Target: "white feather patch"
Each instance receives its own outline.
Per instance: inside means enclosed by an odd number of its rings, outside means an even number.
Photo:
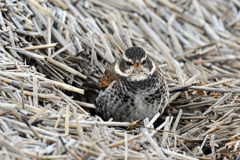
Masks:
[[[147,55],[145,53],[145,57],[141,58],[140,62],[142,63],[145,59],[146,61]]]
[[[152,75],[156,70],[156,66],[151,59],[150,59],[152,63],[153,67],[149,73],[148,69],[142,66],[140,66],[141,71],[140,71],[137,73],[133,73],[134,69],[137,69],[133,66],[129,68],[130,69],[125,70],[125,73],[120,70],[119,65],[117,62],[115,65],[115,69],[116,73],[120,75],[120,76],[129,77],[131,81],[139,81],[147,79],[149,75]]]
[[[123,54],[123,58],[125,61],[132,62],[133,63],[131,59],[127,58],[125,54]]]
[[[131,59],[127,58],[125,54],[123,54],[123,59],[126,61],[134,63],[133,62]],[[141,58],[140,62],[142,63],[145,59],[146,61],[147,55],[145,53],[145,56]],[[139,62],[138,61],[138,63],[139,63]]]
[[[139,81],[147,79],[148,75],[144,74],[140,74],[142,75],[137,75],[131,76],[130,80],[131,78],[131,81]]]
[[[153,67],[151,71],[149,73],[149,70],[148,72],[146,68],[142,68],[143,71],[139,72],[141,73],[135,74],[131,74],[130,77],[131,81],[139,81],[147,79],[149,75],[152,75],[156,70],[156,66],[151,59],[150,59],[152,63]]]
[[[115,67],[115,69],[116,73],[122,76],[127,77],[130,75],[128,74],[123,73],[121,70],[120,70],[118,62],[116,62]]]

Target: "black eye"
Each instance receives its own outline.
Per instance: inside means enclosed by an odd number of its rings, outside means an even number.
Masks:
[[[142,63],[143,66],[146,62],[146,60],[143,60]]]
[[[126,64],[129,66],[132,66],[132,63],[127,61],[126,60]]]

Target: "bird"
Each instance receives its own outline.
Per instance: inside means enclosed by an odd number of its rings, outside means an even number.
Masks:
[[[125,122],[131,122],[148,117],[150,120],[158,112],[162,114],[168,103],[169,96],[169,92],[167,83],[162,73],[158,67],[154,62],[146,53],[143,48],[137,46],[133,46],[125,50],[121,57],[110,65],[105,71],[100,81],[99,86],[101,89],[98,96],[96,100],[97,109],[99,113],[104,120],[108,120],[112,117],[114,121]]]

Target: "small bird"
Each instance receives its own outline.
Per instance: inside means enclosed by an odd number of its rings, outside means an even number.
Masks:
[[[157,66],[152,59],[148,57],[144,50],[140,47],[129,47],[125,52],[122,57],[109,66],[104,73],[99,85],[102,90],[100,92],[96,100],[98,111],[103,118],[103,119],[107,120],[111,118],[115,121],[122,121],[131,122],[148,117],[150,119],[158,112],[162,113],[168,103],[169,96],[169,92],[166,80]]]

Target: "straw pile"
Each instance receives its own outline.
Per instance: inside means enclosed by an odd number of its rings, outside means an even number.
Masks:
[[[240,134],[240,101],[239,97],[240,89],[240,65],[239,61],[240,37],[240,0],[226,0],[146,0],[142,1],[124,0],[65,0],[61,1],[57,0],[1,0],[0,5],[0,113],[0,159],[126,159],[157,159],[161,158],[176,159],[238,159],[240,154],[239,150]],[[164,73],[171,89],[186,87],[190,90],[171,94],[170,102],[164,114],[160,116],[159,124],[153,128],[153,122],[145,119],[143,125],[135,129],[129,131],[124,128],[130,126],[129,122],[115,122],[111,120],[104,122],[99,116],[91,116],[87,110],[95,108],[94,102],[95,94],[91,92],[85,94],[81,84],[85,82],[98,82],[106,67],[116,59],[130,46],[142,46],[149,56],[153,58]]]

